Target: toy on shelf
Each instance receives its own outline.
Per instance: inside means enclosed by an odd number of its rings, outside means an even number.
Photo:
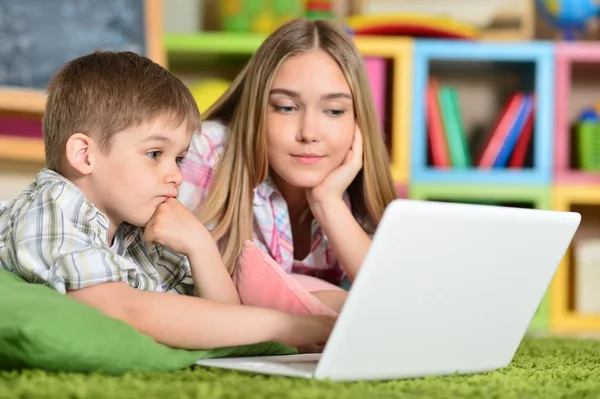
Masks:
[[[584,171],[595,172],[600,171],[600,125],[599,116],[597,110],[593,108],[586,108],[581,113],[576,126],[576,131],[578,147],[579,163],[580,169]]]
[[[598,5],[596,0],[535,0],[541,14],[551,25],[563,32],[564,39],[572,41],[577,39],[577,35],[583,35],[587,28],[589,22],[600,14],[600,5]]]
[[[260,33],[263,34],[269,34],[281,25],[291,20],[304,16],[304,8],[305,0],[220,0],[220,9],[223,29],[227,31]]]
[[[318,1],[306,0],[305,11],[307,19],[334,19],[333,6],[333,0],[322,0]]]
[[[478,29],[472,25],[449,17],[433,15],[410,13],[397,13],[395,14],[354,15],[347,18],[346,24],[350,31],[357,35],[391,35],[421,37],[428,37],[454,39],[476,39],[479,34]]]

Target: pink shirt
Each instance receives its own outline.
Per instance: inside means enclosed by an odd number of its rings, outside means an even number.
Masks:
[[[270,178],[268,178],[254,189],[253,207],[254,223],[254,235],[253,240],[259,248],[266,252],[289,273],[297,273],[317,277],[338,285],[345,275],[318,223],[313,219],[312,226],[312,243],[310,252],[303,260],[295,260],[292,234],[287,204]],[[179,199],[188,209],[193,210],[199,206],[206,196],[211,185],[216,166],[222,154],[224,142],[228,129],[221,123],[214,121],[205,121],[202,126],[202,133],[193,137],[188,154],[180,167],[184,180],[180,188]],[[346,194],[343,199],[349,207],[349,198]]]

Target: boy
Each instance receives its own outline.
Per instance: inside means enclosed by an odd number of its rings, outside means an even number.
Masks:
[[[126,322],[157,341],[173,347],[196,349],[246,344],[275,340],[295,346],[318,344],[326,340],[334,323],[330,317],[297,316],[265,309],[242,306],[210,233],[176,198],[182,179],[179,169],[194,132],[200,130],[200,116],[192,95],[183,83],[163,68],[144,57],[128,52],[97,52],[70,61],[50,82],[43,126],[47,166],[21,195],[0,212],[0,268],[16,273],[32,283],[44,284]]]

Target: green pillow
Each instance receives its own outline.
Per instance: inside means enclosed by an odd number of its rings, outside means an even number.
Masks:
[[[273,341],[254,345],[192,351],[171,348],[156,342],[148,336],[142,334],[126,323],[109,317],[97,309],[84,304],[45,286],[28,283],[14,274],[0,270],[0,369],[12,369],[35,368],[53,371],[80,372],[98,372],[117,374],[133,371],[170,371],[192,366],[197,360],[205,358],[290,354],[298,353],[295,349]]]

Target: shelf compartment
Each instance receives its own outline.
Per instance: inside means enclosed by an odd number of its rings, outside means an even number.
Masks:
[[[568,250],[561,262],[556,273],[551,286],[551,314],[550,323],[551,331],[557,333],[580,333],[600,331],[600,315],[582,313],[577,311],[575,301],[577,297],[576,276],[577,263],[574,254],[574,248],[580,240],[593,236],[600,236],[598,225],[600,221],[600,187],[596,185],[575,184],[571,183],[556,184],[552,189],[553,208],[562,211],[579,211],[582,215],[582,221]]]
[[[597,75],[597,70],[600,65],[600,45],[591,43],[556,43],[555,48],[556,68],[555,123],[554,128],[555,150],[555,172],[556,180],[561,183],[578,184],[600,184],[600,172],[593,173],[578,169],[576,158],[574,131],[572,126],[584,106],[594,106],[586,103],[591,100],[600,103],[600,96],[597,92],[600,88],[600,80]],[[572,95],[575,90],[581,93],[577,96]]]
[[[433,182],[454,183],[509,184],[537,185],[549,184],[551,180],[553,143],[552,136],[551,117],[553,109],[554,79],[554,61],[552,44],[543,42],[523,43],[497,43],[450,41],[420,39],[415,41],[414,54],[414,72],[411,149],[412,153],[411,168],[411,180],[416,183],[429,183]],[[429,142],[427,133],[426,102],[427,87],[431,76],[439,78],[440,82],[454,82],[458,80],[467,85],[476,86],[482,77],[492,82],[488,75],[506,75],[512,78],[507,84],[500,82],[496,83],[502,95],[498,97],[493,118],[498,118],[504,102],[509,93],[505,86],[516,88],[520,91],[531,91],[535,96],[535,115],[533,121],[533,136],[531,141],[530,168],[527,164],[522,168],[499,168],[485,169],[474,167],[441,169],[431,166],[428,160]],[[471,156],[475,162],[479,155],[470,142]],[[486,131],[492,130],[496,120],[487,121]],[[477,107],[461,111],[464,115],[466,111],[472,116]]]

